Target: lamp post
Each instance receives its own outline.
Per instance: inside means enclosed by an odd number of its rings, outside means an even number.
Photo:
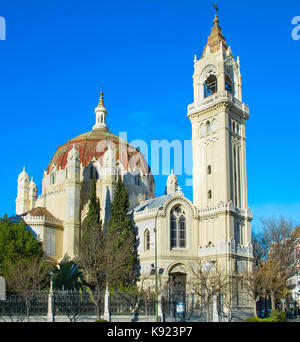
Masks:
[[[155,232],[155,308],[156,322],[158,322],[158,275],[157,268],[158,264],[157,255],[157,231],[156,224],[157,218],[159,211],[164,207],[159,207],[156,214],[155,219],[154,234]]]

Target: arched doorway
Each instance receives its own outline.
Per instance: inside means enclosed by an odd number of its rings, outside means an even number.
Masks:
[[[185,320],[186,296],[186,281],[187,275],[184,267],[181,263],[171,268],[169,272],[169,306],[170,314],[172,321]]]

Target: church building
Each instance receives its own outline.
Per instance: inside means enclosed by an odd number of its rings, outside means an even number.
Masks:
[[[155,197],[155,183],[149,166],[138,150],[109,131],[106,122],[107,112],[101,91],[99,102],[95,110],[96,122],[91,131],[80,135],[68,141],[58,148],[44,173],[41,193],[37,198],[37,187],[24,168],[18,179],[18,193],[16,201],[16,212],[35,232],[43,242],[47,256],[57,262],[66,254],[72,258],[77,255],[82,223],[87,213],[92,176],[96,175],[97,185],[97,194],[100,199],[103,222],[107,220],[117,177],[121,176],[130,194],[130,213],[133,218],[138,239],[138,251],[142,275],[151,274],[156,261],[160,282],[171,282],[179,284],[181,289],[185,289],[190,267],[200,262],[210,264],[216,260],[227,268],[228,273],[251,271],[253,258],[251,239],[251,212],[247,200],[246,147],[245,123],[249,117],[249,108],[242,100],[242,82],[239,57],[235,58],[224,37],[216,13],[207,43],[200,58],[194,57],[194,72],[193,77],[194,101],[187,108],[187,116],[191,123],[193,158],[193,201],[187,199],[179,186],[176,175],[172,172],[168,178],[165,195]],[[253,303],[249,299],[236,305],[253,312]]]

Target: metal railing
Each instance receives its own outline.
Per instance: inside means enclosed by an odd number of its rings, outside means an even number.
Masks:
[[[88,293],[84,291],[57,291],[53,291],[54,307],[54,314],[55,318],[64,317],[72,322],[80,320],[91,319],[95,319],[96,315],[96,306],[91,297],[97,298],[97,292],[92,292]],[[120,316],[121,321],[125,315],[130,317],[131,320],[153,320],[155,316],[155,300],[154,296],[144,296],[135,292],[123,292],[113,292],[110,294],[109,309],[111,316]],[[161,296],[159,303],[162,315],[160,319],[166,321],[205,321],[205,310],[198,296],[192,294],[178,297],[170,296]],[[0,320],[22,321],[26,321],[26,306],[24,298],[20,295],[16,294],[7,294],[6,300],[0,302]],[[35,295],[30,304],[29,316],[38,321],[47,318],[49,298],[49,291],[40,291]],[[104,299],[105,295],[103,292],[100,297],[100,315],[104,315]],[[177,306],[178,302],[183,303],[184,313],[178,313]]]
[[[249,114],[249,107],[245,104],[233,96],[230,92],[226,91],[221,91],[209,96],[198,102],[188,105],[188,111],[189,115],[197,111],[202,110],[212,105],[213,104],[227,100],[229,101],[241,110]]]

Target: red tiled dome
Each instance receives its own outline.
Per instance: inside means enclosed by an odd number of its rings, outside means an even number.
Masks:
[[[70,140],[65,144],[57,148],[57,149],[46,171],[48,175],[54,165],[58,169],[65,169],[69,152],[75,144],[77,150],[79,151],[81,164],[85,167],[89,165],[91,161],[95,159],[99,161],[101,167],[103,162],[103,156],[109,144],[113,143],[116,149],[116,159],[121,162],[125,170],[134,169],[137,164],[139,166],[143,174],[151,174],[151,170],[143,156],[138,149],[133,147],[127,142],[115,135],[103,129],[95,129],[95,130],[82,134]]]

